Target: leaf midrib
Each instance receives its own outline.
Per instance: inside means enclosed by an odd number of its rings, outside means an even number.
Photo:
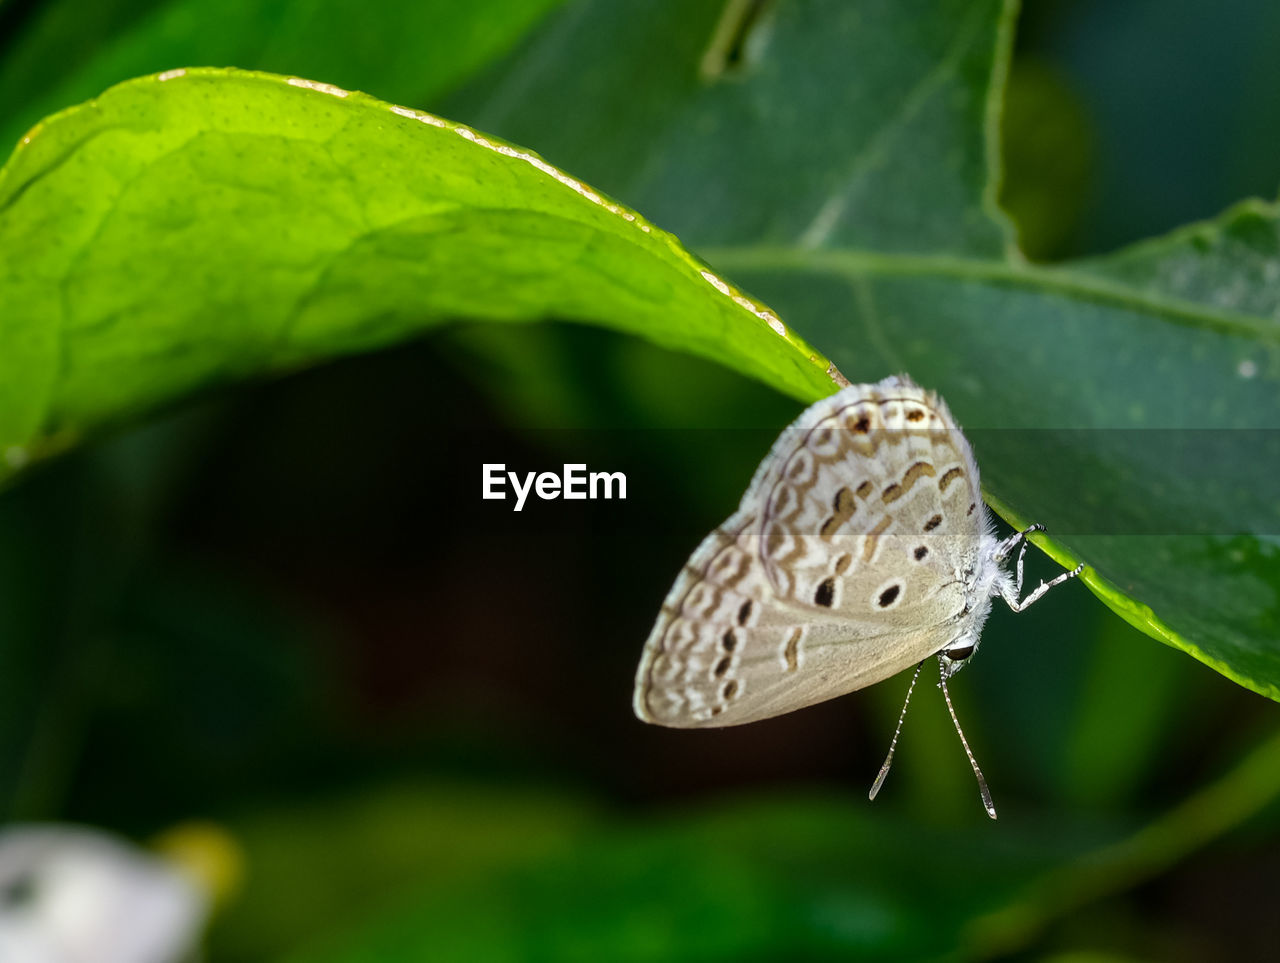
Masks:
[[[994,283],[1119,307],[1160,318],[1190,328],[1280,345],[1280,326],[1261,316],[1212,307],[1192,300],[1159,295],[1065,267],[1051,267],[987,259],[968,258],[951,255],[921,255],[834,249],[813,250],[779,246],[735,246],[698,249],[698,254],[719,269],[731,274],[737,271],[797,271],[854,280],[872,277],[914,277]]]

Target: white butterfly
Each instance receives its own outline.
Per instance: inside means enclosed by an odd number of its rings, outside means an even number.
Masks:
[[[784,431],[758,469],[736,512],[699,545],[670,590],[645,646],[635,681],[634,710],[643,721],[680,728],[738,725],[782,714],[868,686],[916,664],[907,703],[925,659],[938,655],[943,694],[976,775],[988,815],[996,816],[986,784],[956,719],[945,683],[977,650],[982,628],[997,595],[1018,612],[1082,569],[1065,572],[1020,600],[1026,534],[1044,527],[1036,525],[1000,541],[980,493],[978,471],[971,448],[942,400],[901,375],[870,385],[851,385],[808,408]],[[887,773],[907,706],[905,702],[889,752],[870,794],[873,799]],[[1001,564],[1020,545],[1014,574]]]

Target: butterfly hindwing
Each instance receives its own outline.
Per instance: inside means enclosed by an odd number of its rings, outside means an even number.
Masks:
[[[888,379],[877,385],[852,386],[807,409],[782,435],[759,468],[736,514],[701,542],[673,586],[647,642],[636,680],[635,709],[641,719],[675,727],[734,725],[788,712],[878,682],[946,646],[965,605],[963,574],[965,548],[977,546],[983,510],[971,451],[941,400],[904,379]]]
[[[739,546],[756,537],[757,519],[750,518],[731,541],[726,535],[728,523],[707,539],[690,560],[669,594],[647,643],[636,681],[635,707],[638,715],[647,721],[680,728],[735,725],[770,717],[841,695],[889,677],[945,643],[928,631],[875,633],[873,627],[851,624],[822,612],[807,611],[776,598],[757,557]]]
[[[774,605],[773,594],[754,553],[756,518],[740,511],[711,533],[694,552],[670,590],[648,640],[636,679],[635,710],[642,719],[678,727],[716,724],[737,695],[736,669],[750,640],[753,651],[769,648],[771,631],[780,632],[763,614]]]

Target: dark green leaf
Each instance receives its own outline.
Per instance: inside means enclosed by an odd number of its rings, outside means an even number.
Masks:
[[[1088,585],[1131,623],[1263,694],[1280,699],[1280,551],[1280,505],[1274,496],[1280,463],[1276,280],[1280,275],[1275,206],[1251,201],[1208,223],[1106,258],[1052,268],[1031,267],[1007,244],[1002,217],[992,202],[999,179],[995,148],[1014,5],[933,0],[885,4],[810,1],[774,5],[748,27],[742,64],[697,83],[702,46],[672,70],[690,81],[648,111],[642,133],[618,123],[605,139],[587,137],[589,118],[621,96],[638,66],[658,56],[662,45],[632,4],[629,23],[617,24],[616,4],[584,3],[532,41],[504,74],[477,89],[475,110],[489,128],[529,143],[657,218],[775,308],[858,382],[901,370],[942,393],[975,442],[989,499],[1011,522],[1045,522],[1055,541],[1040,541],[1063,563],[1086,560]],[[527,82],[524,66],[546,56],[573,58],[594,83],[546,76]],[[629,139],[625,162],[618,162],[617,138]],[[631,42],[597,46],[601,34]]]
[[[400,2],[354,5],[336,0],[190,0],[105,0],[86,5],[80,0],[52,0],[40,6],[0,57],[0,100],[6,115],[0,118],[0,148],[7,149],[40,117],[96,95],[109,86],[133,77],[183,66],[226,65],[322,78],[331,83],[377,92],[384,98],[412,106],[424,106],[502,52],[560,0],[474,0],[465,4]]]

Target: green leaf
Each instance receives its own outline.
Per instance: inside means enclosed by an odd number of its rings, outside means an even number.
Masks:
[[[1001,77],[1012,32],[1012,13],[997,0],[909,0],[891,4],[826,0],[772,4],[630,0],[595,0],[564,10],[501,73],[453,108],[484,128],[538,148],[544,155],[668,225],[693,247],[750,244],[1003,255],[1010,231],[987,177],[987,148],[995,143]],[[537,63],[574,62],[574,71],[537,71]]]
[[[6,307],[0,325],[0,448],[12,468],[101,424],[199,390],[395,341],[455,318],[524,321],[552,317],[602,323],[719,360],[802,397],[815,397],[827,387],[826,362],[789,334],[777,319],[722,283],[666,234],[527,152],[437,118],[308,81],[225,70],[194,70],[131,81],[34,129],[0,174],[0,302]]]
[[[643,131],[622,122],[589,137],[590,126],[631,87],[638,66],[667,54],[645,17],[676,17],[674,3],[642,15],[636,4],[583,3],[528,43],[512,64],[460,99],[487,128],[528,143],[664,223],[717,267],[763,298],[857,382],[902,370],[941,392],[974,441],[989,501],[1012,523],[1045,522],[1054,538],[1037,540],[1064,565],[1086,560],[1085,582],[1109,605],[1141,630],[1192,655],[1254,691],[1280,699],[1280,552],[1276,551],[1279,402],[1276,206],[1249,201],[1217,220],[1106,258],[1035,268],[1019,256],[994,201],[999,181],[998,133],[1014,3],[929,0],[883,4],[812,1],[772,5],[760,19],[740,21],[737,65],[667,92],[660,106],[646,102]],[[593,83],[543,74],[528,81],[529,65],[549,57],[570,59]],[[688,43],[678,75],[694,79],[707,46]]]

